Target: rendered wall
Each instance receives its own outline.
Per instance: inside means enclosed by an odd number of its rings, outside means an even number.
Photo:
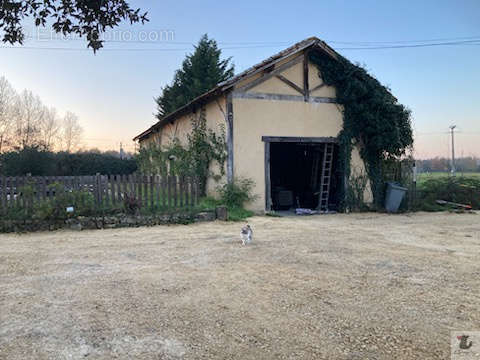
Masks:
[[[246,207],[252,210],[262,213],[265,209],[265,160],[263,136],[327,137],[337,137],[343,125],[342,106],[332,103],[306,102],[302,100],[295,100],[247,99],[234,96],[233,101],[233,117],[234,177],[251,178],[255,183],[254,193],[258,196],[256,200]],[[158,133],[143,141],[142,145],[152,142],[164,145],[168,144],[173,138],[177,137],[185,144],[187,134],[191,131],[191,118],[196,115],[191,113],[180,117],[172,123],[167,125]],[[291,95],[302,95],[293,88],[275,77],[271,77],[247,91],[252,94],[257,93]],[[208,128],[218,130],[220,124],[225,125],[226,98],[222,97],[205,105]],[[308,63],[309,72],[308,77],[310,89],[314,89],[309,96],[335,98],[335,88],[322,84],[321,74],[314,64]],[[294,65],[282,71],[282,75],[303,90],[303,61],[299,61]],[[354,147],[352,154],[351,168],[357,173],[365,172],[364,164],[360,157],[358,149]],[[236,84],[235,92],[251,82],[260,78],[263,74],[257,74]],[[215,189],[219,184],[211,178],[207,185],[207,191],[209,195],[216,195]],[[279,62],[276,66],[282,66],[296,57],[290,57]],[[365,194],[367,201],[372,200],[371,192],[369,186]],[[214,165],[211,170],[219,174],[218,168]],[[225,182],[225,177],[220,181]]]
[[[249,209],[259,212],[265,211],[265,148],[262,136],[326,137],[337,137],[343,126],[343,116],[341,106],[333,103],[320,103],[299,101],[252,99],[239,98],[234,96],[233,102],[234,124],[234,176],[253,179],[255,183],[254,193],[258,196],[256,200],[248,205]],[[263,93],[293,95],[300,95],[296,90],[275,78],[271,78],[247,91],[251,93]],[[298,87],[303,88],[303,63],[301,62],[280,73],[282,76],[295,83]],[[308,64],[309,70],[309,86],[312,90],[322,84],[318,69],[312,64]],[[335,88],[325,85],[309,94],[314,96],[335,98]],[[360,172],[365,170],[357,148],[353,149],[351,166]],[[372,198],[369,188],[366,192],[366,199]]]
[[[316,104],[301,102],[255,100],[248,99],[234,99],[233,103],[234,115],[234,174],[238,177],[252,178],[256,184],[254,192],[258,196],[255,202],[249,205],[250,210],[261,211],[265,210],[265,172],[264,143],[261,136],[331,137],[336,137],[342,127],[342,115],[335,104]]]

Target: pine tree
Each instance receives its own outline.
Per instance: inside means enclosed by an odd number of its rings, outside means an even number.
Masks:
[[[221,51],[218,47],[216,41],[208,38],[206,33],[200,40],[193,53],[188,55],[182,63],[182,68],[176,71],[174,78],[171,84],[164,87],[160,96],[156,99],[157,107],[157,118],[160,120],[166,115],[186,104],[195,98],[211,89],[220,82],[227,80],[233,76],[234,72],[234,68],[231,62],[231,58],[220,60]]]

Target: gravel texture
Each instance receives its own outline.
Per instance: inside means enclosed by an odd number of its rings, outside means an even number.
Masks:
[[[0,359],[339,359],[448,359],[450,355],[450,332],[454,330],[480,330],[480,216],[475,214],[425,213],[406,215],[389,215],[368,213],[285,218],[255,217],[249,221],[254,231],[253,244],[242,248],[240,241],[240,229],[243,224],[221,222],[128,229],[47,232],[22,235],[0,235]]]

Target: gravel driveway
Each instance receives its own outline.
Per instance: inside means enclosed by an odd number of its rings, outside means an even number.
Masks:
[[[450,330],[480,330],[480,215],[442,213],[393,216],[369,213],[285,218],[255,217],[250,220],[254,233],[254,243],[247,247],[241,247],[239,233],[241,223],[215,223],[77,232],[63,231],[22,235],[0,235],[0,359],[347,359],[448,359],[450,355]]]

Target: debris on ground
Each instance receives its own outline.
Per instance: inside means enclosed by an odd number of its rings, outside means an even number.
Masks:
[[[472,206],[470,205],[463,204],[452,202],[447,201],[443,200],[436,200],[436,203],[440,205],[449,205],[454,207],[463,209],[468,210],[472,210]]]

